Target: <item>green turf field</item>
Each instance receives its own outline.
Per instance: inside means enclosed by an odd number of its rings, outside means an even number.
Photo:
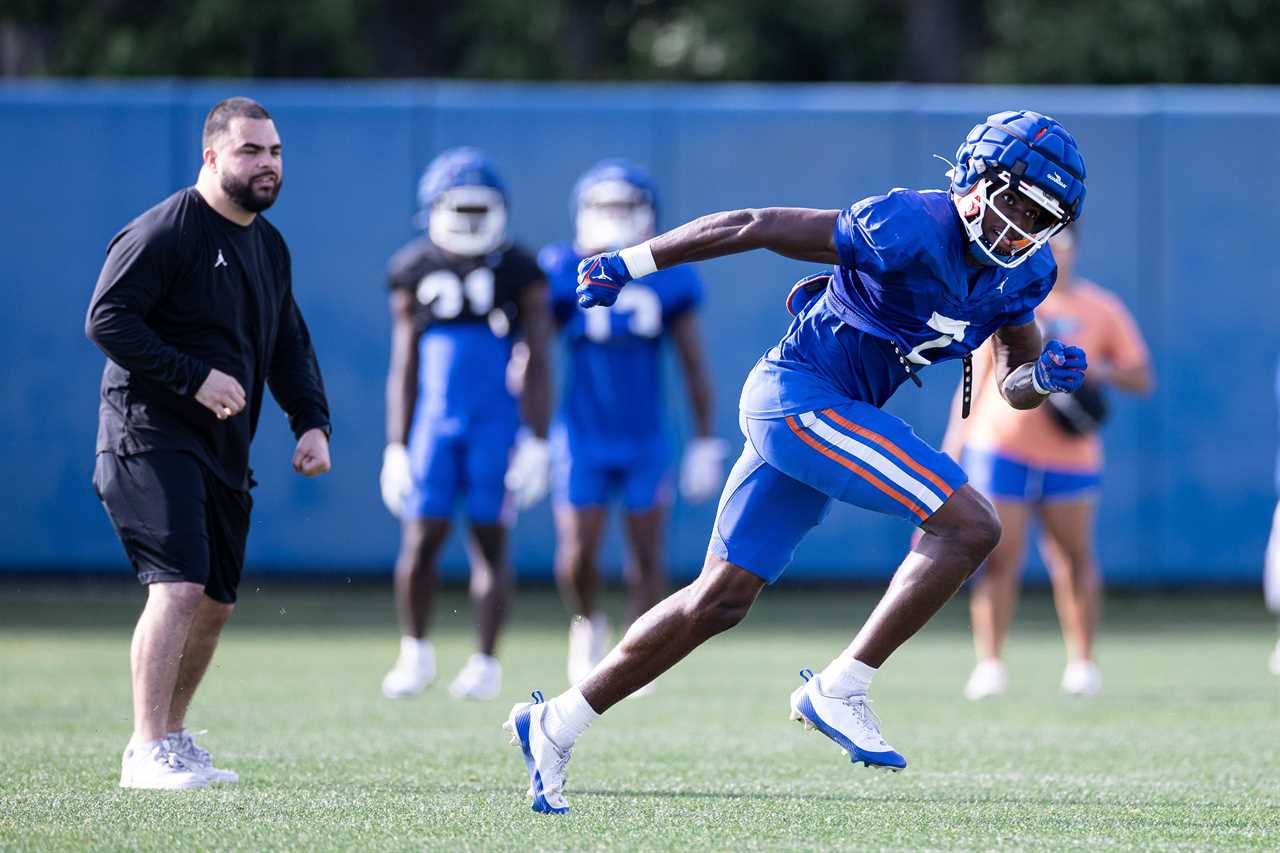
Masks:
[[[1019,616],[1010,653],[1011,695],[977,706],[959,697],[971,660],[963,608],[954,603],[884,669],[872,691],[888,738],[912,764],[900,775],[852,767],[830,742],[787,721],[787,699],[800,667],[824,665],[870,608],[870,596],[842,591],[769,591],[743,626],[712,643],[662,679],[656,696],[620,704],[580,741],[570,768],[568,817],[537,816],[527,806],[523,765],[499,729],[509,706],[538,686],[550,695],[562,688],[565,621],[548,590],[528,591],[520,598],[505,650],[506,686],[501,701],[480,705],[451,701],[439,683],[417,701],[385,701],[377,688],[397,649],[388,591],[355,585],[325,589],[249,583],[189,722],[221,764],[241,771],[240,785],[181,794],[118,790],[118,757],[130,731],[126,645],[142,593],[131,587],[53,589],[0,580],[0,849],[326,849],[559,850],[1098,849],[1280,848],[1280,683],[1264,666],[1275,630],[1255,598],[1193,595],[1110,601],[1101,655],[1107,695],[1094,701],[1071,701],[1056,694],[1062,653],[1046,597],[1030,597]],[[451,593],[436,623],[442,679],[446,684],[470,650],[466,600]]]

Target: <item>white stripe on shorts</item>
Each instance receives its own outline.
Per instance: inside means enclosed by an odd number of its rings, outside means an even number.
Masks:
[[[876,450],[833,428],[811,411],[797,416],[802,425],[830,444],[859,459],[906,491],[934,513],[941,507],[943,500],[929,487]]]

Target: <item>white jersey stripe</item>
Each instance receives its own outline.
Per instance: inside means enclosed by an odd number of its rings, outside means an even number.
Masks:
[[[923,482],[907,472],[875,449],[836,429],[812,412],[807,412],[797,416],[802,425],[829,444],[860,460],[893,482],[928,508],[930,512],[936,512],[944,501]]]

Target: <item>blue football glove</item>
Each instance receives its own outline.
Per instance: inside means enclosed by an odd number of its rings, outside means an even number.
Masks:
[[[1068,346],[1057,340],[1050,340],[1045,346],[1044,350],[1034,365],[1033,374],[1035,385],[1043,392],[1073,392],[1080,387],[1084,380],[1087,363],[1085,352],[1080,347]]]
[[[599,306],[606,307],[613,305],[617,298],[621,288],[631,281],[632,277],[617,251],[592,256],[582,260],[578,266],[578,285],[576,289],[579,306],[585,309]]]

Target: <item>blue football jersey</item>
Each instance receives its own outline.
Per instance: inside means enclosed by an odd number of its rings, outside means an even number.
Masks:
[[[577,267],[581,257],[568,242],[544,246],[537,259],[549,283],[553,312],[567,347],[565,384],[559,417],[572,436],[597,436],[606,444],[653,437],[664,428],[661,343],[673,323],[682,313],[696,307],[702,300],[701,280],[692,266],[685,265],[659,271],[626,285],[611,308],[582,309],[576,304]]]
[[[413,317],[419,355],[418,397],[415,412],[415,429],[422,420],[456,419],[460,428],[465,428],[467,419],[476,417],[516,419],[517,403],[507,387],[507,368],[514,340],[520,329],[519,303],[527,286],[543,279],[532,255],[517,245],[508,245],[489,255],[475,258],[460,258],[443,253],[427,237],[420,237],[402,248],[391,259],[388,270],[389,288],[405,290],[413,295]]]
[[[889,194],[865,199],[838,214],[834,237],[839,261],[823,294],[808,304],[794,320],[785,338],[759,361],[743,390],[742,411],[752,417],[777,417],[832,406],[850,398],[881,406],[909,375],[899,362],[899,354],[911,362],[913,373],[930,364],[967,356],[1000,327],[1032,323],[1036,306],[1047,296],[1056,278],[1056,263],[1046,247],[1013,270],[969,263],[969,242],[947,191],[894,189]]]

